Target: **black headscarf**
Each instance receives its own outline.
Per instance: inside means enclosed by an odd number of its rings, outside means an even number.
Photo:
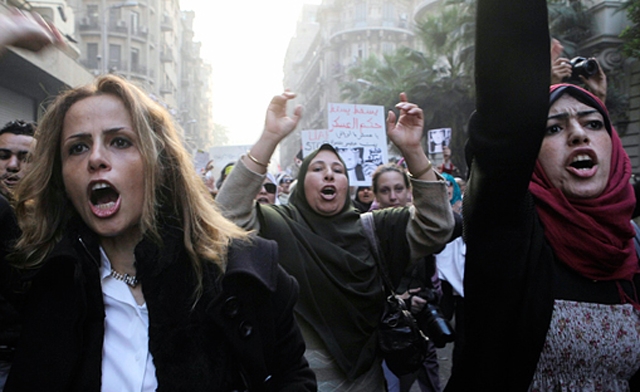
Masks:
[[[368,202],[364,202],[360,200],[359,193],[362,190],[368,188],[371,190],[371,186],[361,186],[356,189],[356,195],[353,201],[354,206],[357,210],[361,212],[365,212],[369,211],[370,208],[373,202],[373,201]]]
[[[300,297],[295,311],[310,324],[320,336],[330,352],[347,376],[352,380],[370,369],[376,356],[377,339],[376,332],[384,301],[384,294],[375,262],[361,224],[359,214],[351,204],[349,194],[345,192],[345,203],[341,211],[332,216],[323,216],[315,212],[307,201],[304,189],[304,181],[310,163],[320,151],[331,151],[340,159],[333,146],[325,144],[304,159],[298,175],[298,184],[292,193],[287,206],[258,206],[262,237],[277,240],[279,245],[280,263],[300,283]]]

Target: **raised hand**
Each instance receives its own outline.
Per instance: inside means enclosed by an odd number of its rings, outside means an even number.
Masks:
[[[296,97],[296,93],[294,93],[287,90],[279,95],[273,97],[268,107],[265,122],[265,135],[274,138],[278,142],[291,133],[296,127],[302,114],[302,108],[299,104],[294,110],[293,114],[290,118],[286,112],[288,101]]]
[[[390,111],[387,118],[387,134],[391,141],[402,151],[406,148],[412,149],[419,148],[422,150],[421,141],[423,136],[424,120],[423,111],[415,104],[407,102],[407,97],[405,93],[400,93],[400,101],[395,107],[401,112],[396,124],[396,114]]]
[[[287,105],[288,101],[296,97],[295,93],[286,90],[281,94],[273,97],[268,107],[265,120],[265,126],[264,130],[256,144],[253,145],[243,161],[250,170],[259,173],[265,173],[272,155],[280,141],[285,137],[294,131],[302,115],[302,106],[298,105],[290,118],[287,114]]]
[[[565,79],[570,77],[572,73],[572,67],[568,58],[559,57],[552,62],[551,73],[551,84],[555,84],[562,83]]]
[[[30,12],[13,9],[10,14],[0,14],[0,48],[9,45],[14,46],[33,51],[38,51],[47,46],[52,45],[64,45],[63,39],[57,28],[43,19],[39,14]]]
[[[429,160],[424,152],[421,142],[423,136],[424,120],[423,111],[417,105],[408,102],[407,97],[405,93],[400,93],[400,101],[396,106],[400,113],[396,123],[396,114],[390,111],[387,118],[387,134],[389,138],[400,150],[407,164],[408,169],[412,173],[414,178],[431,181],[437,180]]]

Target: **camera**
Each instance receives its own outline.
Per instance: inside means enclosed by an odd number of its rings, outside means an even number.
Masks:
[[[427,301],[421,312],[415,316],[421,329],[425,334],[434,344],[438,348],[443,348],[446,344],[455,341],[455,332],[447,319],[446,319],[437,305],[437,296],[433,288],[425,288],[416,294]]]
[[[572,73],[568,80],[581,81],[580,76],[585,76],[583,77],[588,78],[598,73],[599,67],[596,60],[578,56],[573,58],[570,62],[572,69]]]

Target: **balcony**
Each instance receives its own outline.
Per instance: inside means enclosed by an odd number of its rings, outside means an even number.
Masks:
[[[173,25],[172,20],[171,18],[167,16],[163,16],[163,17],[160,24],[161,30],[162,32],[166,32],[173,31]]]
[[[118,20],[114,22],[109,22],[107,26],[108,28],[109,33],[115,33],[124,34],[126,35],[128,31],[128,27],[125,21],[123,20]]]
[[[414,11],[413,20],[417,22],[421,21],[425,18],[427,14],[433,12],[442,1],[440,0],[423,0],[415,7]]]
[[[100,32],[101,28],[101,27],[97,20],[95,19],[85,18],[81,18],[79,24],[78,23],[79,29],[79,31],[83,32],[84,31],[91,31]]]
[[[171,50],[167,48],[165,48],[161,51],[160,56],[160,61],[164,63],[169,63],[174,61],[174,59],[173,54]]]
[[[331,40],[343,34],[358,33],[373,30],[382,30],[386,31],[413,35],[413,34],[408,23],[405,19],[399,18],[396,20],[377,18],[369,18],[365,20],[351,21],[335,24],[331,29]]]
[[[149,34],[149,30],[147,26],[140,26],[136,32],[135,31],[134,37],[144,40],[145,40],[148,38]]]
[[[147,72],[147,68],[148,67],[137,64],[132,64],[131,66],[131,70],[130,70],[132,74],[138,74],[136,75],[146,76]]]

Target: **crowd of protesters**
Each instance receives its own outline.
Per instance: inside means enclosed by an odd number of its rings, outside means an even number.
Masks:
[[[198,173],[170,114],[133,83],[114,75],[101,75],[88,85],[71,88],[54,98],[37,124],[15,119],[0,130],[0,391],[371,391],[408,392],[416,382],[421,392],[466,391],[640,390],[640,269],[633,218],[640,214],[629,160],[606,109],[606,76],[600,65],[593,75],[579,77],[585,88],[565,82],[573,69],[559,41],[549,39],[545,0],[478,0],[476,62],[477,104],[469,122],[464,161],[444,145],[441,157],[428,157],[423,148],[424,112],[404,92],[386,116],[386,135],[402,155],[374,169],[358,170],[353,149],[339,149],[326,143],[306,156],[296,155],[295,172],[270,172],[270,160],[279,143],[296,129],[304,109],[287,107],[297,94],[287,90],[270,101],[261,138],[242,156],[218,170],[212,160]],[[416,372],[396,374],[388,367],[378,347],[377,332],[386,297],[377,258],[383,259],[394,291],[426,332],[425,309],[437,308],[457,329],[445,342],[430,336],[426,360]],[[63,43],[57,29],[36,14],[15,10],[0,17],[0,52],[9,44],[34,51]],[[441,380],[437,347],[454,344],[452,378]],[[366,235],[361,215],[372,215],[379,255]],[[371,174],[371,186],[350,186],[350,181],[361,181]]]

